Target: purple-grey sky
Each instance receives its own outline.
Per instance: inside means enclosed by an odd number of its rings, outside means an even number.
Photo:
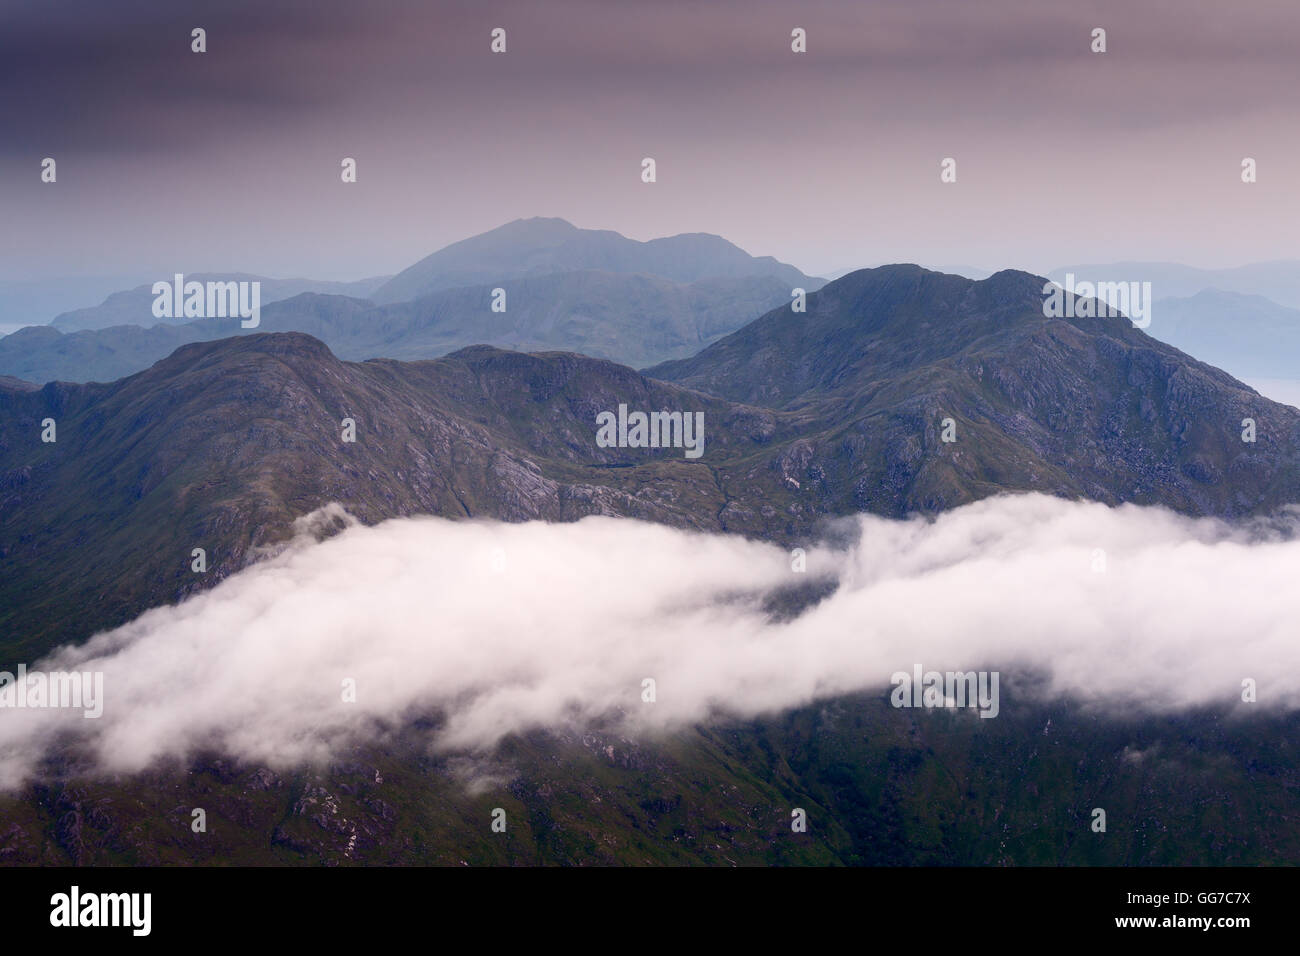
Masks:
[[[521,216],[554,216],[644,239],[681,232],[708,231],[816,274],[890,261],[1046,270],[1068,262],[1156,258],[1213,267],[1300,256],[1300,58],[1300,4],[1262,0],[889,0],[521,0],[514,2],[176,0],[0,0],[0,277],[225,270],[344,279],[396,271],[441,246]],[[358,159],[359,183],[342,184],[339,163],[345,155]],[[1239,165],[1246,155],[1258,159],[1259,183],[1243,185]],[[940,184],[939,163],[949,155],[958,161],[958,182]],[[797,25],[808,32],[808,53],[792,54],[789,33]],[[48,155],[58,162],[58,183],[40,183],[40,162]],[[190,29],[207,29],[208,53],[190,53]],[[1108,53],[1089,52],[1092,28],[1106,28]],[[490,30],[507,29],[508,52],[490,53]],[[639,180],[643,156],[657,159],[658,183]]]

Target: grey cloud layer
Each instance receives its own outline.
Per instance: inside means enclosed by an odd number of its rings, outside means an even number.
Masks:
[[[465,0],[290,3],[138,0],[81,3],[13,3],[0,33],[0,266],[14,277],[112,271],[230,271],[341,278],[396,271],[442,245],[519,216],[554,215],[643,238],[688,231],[711,231],[814,272],[889,261],[961,262],[1044,271],[1067,261],[1178,259],[1211,265],[1300,256],[1293,228],[1300,204],[1283,171],[1300,144],[1294,96],[1300,6],[1262,2],[1041,3],[1030,0],[782,3],[571,0],[485,4]],[[937,162],[950,154],[962,163],[958,187],[937,192]],[[1235,172],[1245,154],[1261,158],[1261,182],[1244,194]],[[361,162],[357,187],[340,192],[337,162],[347,154]],[[39,182],[37,163],[50,154],[62,164],[56,190]],[[1097,24],[1109,29],[1110,53],[1088,54],[1087,34]],[[661,179],[651,191],[641,187],[638,163],[656,155]],[[509,54],[487,53],[488,31],[498,24],[509,30]],[[791,56],[788,31],[797,24],[809,30],[809,54]],[[209,53],[189,53],[189,28],[209,29]]]

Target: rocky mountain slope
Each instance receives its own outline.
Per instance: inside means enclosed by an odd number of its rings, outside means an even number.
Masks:
[[[810,297],[806,315],[780,308],[689,359],[642,372],[568,353],[524,354],[477,346],[434,361],[345,363],[304,333],[260,334],[184,346],[149,370],[105,386],[0,382],[0,630],[4,660],[25,660],[218,581],[288,534],[293,519],[334,500],[365,521],[415,513],[559,521],[605,513],[795,544],[816,534],[822,518],[865,510],[894,515],[934,511],[1003,491],[1036,490],[1073,497],[1160,503],[1190,514],[1248,515],[1300,499],[1300,415],[1119,320],[1043,318],[1037,278],[1002,272],[980,283],[902,265],[854,273]],[[1290,861],[1296,853],[1294,715],[1233,722],[1203,713],[1156,719],[1101,718],[1060,703],[1018,707],[995,722],[893,709],[882,696],[831,699],[762,720],[709,724],[661,740],[631,741],[593,727],[510,738],[484,771],[500,782],[471,793],[454,757],[430,757],[418,730],[287,775],[208,754],[131,779],[53,780],[0,799],[0,863],[475,863],[1247,864]],[[595,443],[595,415],[618,406],[703,412],[705,454],[691,461],[678,449],[604,448]],[[506,840],[487,838],[488,810],[502,805],[516,822]],[[203,839],[186,829],[188,806],[208,806],[213,826]],[[791,840],[790,807],[805,807],[812,822],[807,839]],[[1092,840],[1087,813],[1105,805],[1112,832]],[[209,572],[190,571],[191,548],[207,549]],[[1255,419],[1258,441],[1241,442],[1241,418]],[[45,418],[56,420],[57,442],[40,441]],[[343,418],[355,420],[356,442],[342,441]],[[954,420],[957,441],[943,442],[944,417]]]
[[[0,391],[0,553],[10,571],[0,585],[4,633],[23,637],[7,651],[28,654],[126,619],[147,605],[176,600],[201,580],[188,569],[191,548],[206,547],[213,570],[209,583],[242,566],[252,549],[286,535],[293,518],[334,500],[365,521],[418,513],[520,519],[570,520],[588,514],[622,514],[684,526],[763,533],[785,523],[774,509],[810,521],[810,514],[771,470],[749,459],[790,432],[771,412],[728,403],[644,378],[629,368],[570,354],[523,355],[480,346],[430,363],[342,363],[314,338],[291,332],[188,345],[148,371],[113,384]],[[705,456],[690,462],[680,449],[597,448],[595,441],[597,412],[632,407],[703,412],[706,421]],[[41,442],[42,420],[57,422],[57,442]],[[344,417],[356,421],[356,443],[342,441]],[[89,565],[76,556],[98,554]]]
[[[978,283],[902,265],[854,273],[811,297],[806,316],[779,308],[685,362],[662,365],[643,375],[613,363],[559,352],[531,355],[478,346],[429,362],[341,362],[318,340],[302,334],[260,334],[186,346],[147,371],[112,384],[0,389],[0,552],[10,570],[0,585],[1,617],[12,651],[29,654],[126,619],[148,605],[177,599],[198,584],[187,568],[192,547],[207,547],[217,579],[239,568],[255,547],[285,536],[294,517],[336,500],[366,522],[416,513],[564,520],[600,512],[785,541],[811,534],[820,518],[865,510],[893,516],[936,511],[1004,491],[1033,491],[1112,502],[1159,504],[1192,514],[1243,515],[1300,499],[1300,415],[1136,330],[1124,320],[1045,320],[1033,294],[1038,279],[1004,272]],[[598,448],[595,415],[620,406],[704,413],[706,445],[700,459],[687,460],[679,449]],[[57,421],[58,442],[40,441],[45,419]],[[341,441],[343,418],[357,422],[357,442]],[[1256,442],[1241,441],[1244,418],[1255,420]],[[944,442],[945,419],[951,419],[955,441]]]
[[[810,479],[830,498],[882,513],[950,506],[999,488],[1073,494],[1098,500],[1159,504],[1194,513],[1228,515],[1269,508],[1300,498],[1296,453],[1300,440],[1294,410],[1265,399],[1230,376],[1148,336],[1124,318],[1044,318],[1041,278],[1005,271],[979,282],[909,266],[889,266],[850,274],[809,297],[806,314],[778,308],[691,358],[648,368],[645,374],[737,401],[789,412],[811,423],[797,454],[782,465],[803,487]],[[956,441],[943,444],[940,422],[951,418]],[[1256,442],[1242,441],[1244,419],[1254,420]]]
[[[1300,851],[1293,796],[1300,783],[1293,745],[1300,723],[1295,717],[1230,721],[1202,712],[1175,718],[1101,720],[1064,705],[1018,708],[993,721],[963,720],[949,712],[894,710],[884,696],[854,695],[758,720],[686,729],[662,739],[634,741],[595,729],[513,737],[477,770],[497,782],[472,789],[456,756],[430,756],[415,731],[389,745],[342,753],[332,765],[286,773],[201,754],[189,768],[166,766],[134,778],[58,781],[0,797],[0,865],[583,865],[1162,866],[1289,865]],[[493,808],[504,808],[511,824],[505,834],[490,832]],[[208,831],[198,835],[190,829],[192,807],[206,808]],[[1107,808],[1108,832],[1091,832],[1092,807]],[[791,832],[791,808],[807,811],[807,833]]]

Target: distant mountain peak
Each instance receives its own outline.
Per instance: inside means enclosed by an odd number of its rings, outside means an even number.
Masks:
[[[710,233],[689,233],[642,241],[629,238],[615,231],[580,228],[559,217],[536,217],[514,220],[489,231],[448,245],[404,270],[375,292],[373,299],[382,304],[413,300],[442,290],[492,284],[512,279],[566,272],[593,271],[624,274],[643,273],[685,284],[711,278],[774,277],[795,287],[814,281],[796,268],[769,257],[755,257],[724,238]]]
[[[515,235],[526,234],[538,236],[549,235],[559,236],[570,235],[583,230],[561,217],[542,217],[518,218],[470,239],[480,239],[484,237],[506,233]]]

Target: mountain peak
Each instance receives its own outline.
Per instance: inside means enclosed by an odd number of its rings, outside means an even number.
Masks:
[[[851,272],[808,296],[804,313],[783,305],[689,358],[648,368],[646,374],[746,403],[788,409],[874,381],[901,378],[923,369],[960,363],[970,356],[988,354],[1015,361],[1005,350],[1040,338],[1048,326],[1072,326],[1052,333],[1082,349],[1097,348],[1100,340],[1157,351],[1174,352],[1144,335],[1123,317],[1048,319],[1043,310],[1045,279],[1019,270],[1002,270],[981,281],[933,271],[914,264],[899,263]]]
[[[480,238],[488,236],[506,234],[517,236],[569,236],[582,230],[565,219],[557,217],[529,217],[518,218],[472,238]]]
[[[681,234],[642,242],[609,230],[582,229],[560,218],[517,219],[490,231],[447,246],[404,270],[374,293],[373,300],[381,304],[412,300],[446,289],[484,285],[493,286],[509,280],[558,273],[584,271],[653,275],[683,284],[712,278],[775,277],[793,287],[807,287],[815,281],[797,269],[768,257],[755,257],[720,236],[706,233]]]
[[[139,375],[167,377],[177,374],[179,369],[195,368],[211,363],[236,363],[255,356],[268,356],[294,367],[324,363],[338,364],[339,361],[327,345],[309,334],[298,332],[268,332],[223,338],[187,344],[178,348],[170,355]]]

